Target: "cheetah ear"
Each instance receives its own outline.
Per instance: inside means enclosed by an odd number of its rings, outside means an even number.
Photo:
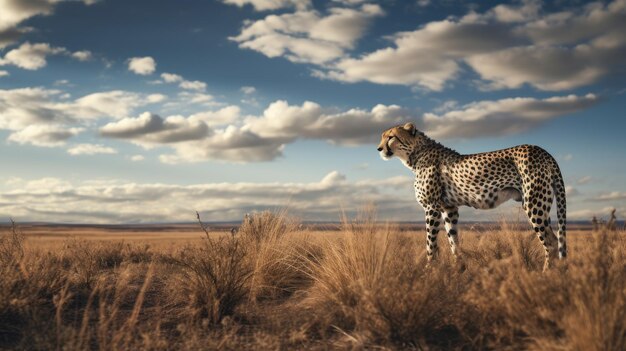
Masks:
[[[404,129],[409,132],[412,136],[415,136],[417,131],[414,124],[410,122],[404,125],[403,128]]]

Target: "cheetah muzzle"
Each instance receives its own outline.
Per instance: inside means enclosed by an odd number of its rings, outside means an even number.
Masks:
[[[414,189],[417,202],[424,208],[425,214],[428,262],[432,261],[438,251],[437,238],[441,225],[444,225],[453,256],[457,257],[458,237],[458,207],[467,206],[479,209],[493,209],[509,199],[521,202],[533,229],[545,250],[544,271],[549,268],[551,257],[558,255],[561,260],[567,256],[566,235],[566,199],[564,182],[557,162],[547,151],[535,145],[521,145],[506,149],[476,154],[463,155],[438,143],[420,131],[410,122],[404,125],[391,128],[382,133],[381,141],[377,149],[383,159],[388,160],[394,156],[399,158],[415,175]],[[554,199],[557,207],[558,228],[556,236],[551,227],[549,214]]]

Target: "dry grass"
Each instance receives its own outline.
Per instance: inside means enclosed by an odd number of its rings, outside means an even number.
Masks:
[[[74,350],[319,349],[393,349],[626,350],[626,243],[622,233],[581,233],[569,236],[570,256],[565,264],[559,263],[547,273],[541,273],[543,251],[531,231],[518,231],[511,227],[480,234],[462,233],[462,261],[454,262],[443,244],[438,262],[425,269],[423,236],[374,222],[371,212],[353,221],[345,220],[340,231],[332,235],[319,235],[300,230],[297,222],[283,213],[259,213],[243,223],[237,235],[207,235],[203,240],[177,247],[156,247],[140,244],[70,240],[49,250],[44,246],[30,245],[15,225],[0,238],[0,349],[30,350],[41,349]]]

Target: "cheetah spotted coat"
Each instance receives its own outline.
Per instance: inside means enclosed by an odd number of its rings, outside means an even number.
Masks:
[[[491,209],[510,199],[520,201],[538,238],[542,243],[546,252],[544,269],[549,268],[551,256],[555,256],[557,244],[559,259],[567,256],[566,235],[566,200],[564,182],[557,163],[549,153],[540,147],[532,145],[522,145],[506,149],[476,154],[463,155],[434,141],[418,130],[410,122],[405,125],[392,128],[383,133],[378,149],[384,159],[388,159],[394,156],[398,157],[416,176],[414,185],[416,198],[425,210],[425,217],[427,237],[427,251],[429,263],[437,251],[437,236],[442,223],[445,227],[451,249],[456,258],[458,242],[458,208],[463,205],[481,209]],[[554,198],[556,200],[558,224],[557,236],[551,229],[549,215]]]

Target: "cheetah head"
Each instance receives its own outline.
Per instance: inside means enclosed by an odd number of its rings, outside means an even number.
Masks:
[[[381,140],[377,149],[380,153],[380,155],[384,160],[388,160],[394,156],[396,156],[404,160],[407,159],[415,143],[417,131],[413,123],[407,123],[404,125],[391,128],[382,133]]]

